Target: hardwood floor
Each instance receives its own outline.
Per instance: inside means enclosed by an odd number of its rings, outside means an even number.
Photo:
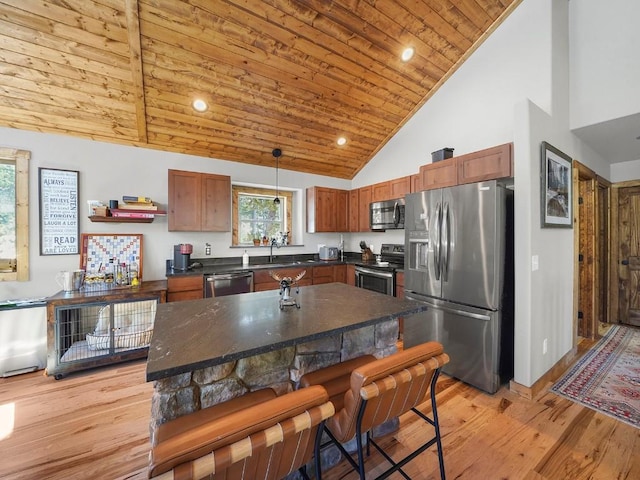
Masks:
[[[145,362],[135,362],[72,375],[59,382],[38,372],[0,380],[0,479],[146,479],[149,444],[148,426],[152,385],[144,381]],[[640,430],[545,391],[532,400],[527,400],[504,388],[494,395],[489,395],[443,375],[438,384],[438,401],[447,478],[475,480],[496,479],[525,480],[640,479]],[[400,452],[414,447],[426,433],[427,428],[408,414],[401,418],[401,430],[383,440],[392,451]],[[437,458],[432,448],[410,463],[405,469],[412,479],[438,479]],[[322,477],[329,480],[358,478],[341,463]],[[383,462],[378,454],[374,454],[368,461],[370,468]]]

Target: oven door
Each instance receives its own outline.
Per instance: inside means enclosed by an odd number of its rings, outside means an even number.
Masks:
[[[395,287],[395,275],[393,271],[378,270],[357,266],[355,268],[355,282],[357,287],[363,288],[385,294],[393,296]]]

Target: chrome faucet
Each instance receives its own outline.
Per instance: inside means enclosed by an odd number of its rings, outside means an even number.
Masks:
[[[270,246],[269,263],[273,263],[273,247],[275,244],[276,248],[280,248],[280,244],[277,242],[276,238],[271,238],[271,240],[269,244]]]

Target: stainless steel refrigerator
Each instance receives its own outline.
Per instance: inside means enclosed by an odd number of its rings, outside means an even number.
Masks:
[[[513,192],[495,180],[415,193],[406,196],[405,219],[405,297],[430,304],[427,312],[404,319],[404,339],[405,348],[432,340],[441,341],[451,361],[443,368],[444,372],[492,394],[513,375],[513,302],[514,280],[513,251]]]

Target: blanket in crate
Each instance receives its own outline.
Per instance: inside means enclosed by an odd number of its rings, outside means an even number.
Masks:
[[[141,301],[117,303],[105,306],[100,309],[96,326],[93,332],[85,334],[89,349],[96,350],[115,348],[137,348],[149,345],[151,339],[157,304],[157,300],[146,300]],[[111,308],[113,308],[113,344],[111,344],[111,330],[110,326],[111,314]]]

